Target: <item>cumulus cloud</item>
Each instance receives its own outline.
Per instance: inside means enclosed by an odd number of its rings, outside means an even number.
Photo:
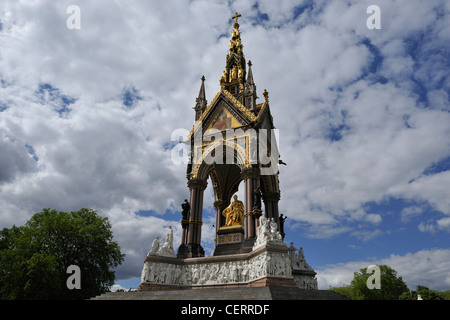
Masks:
[[[327,238],[346,233],[364,242],[382,236],[385,213],[367,212],[367,203],[379,203],[391,197],[417,201],[439,212],[436,219],[422,222],[418,228],[448,232],[450,176],[448,170],[429,170],[430,166],[450,156],[449,103],[450,83],[446,70],[450,67],[448,37],[450,25],[448,2],[438,1],[428,4],[418,1],[381,1],[382,30],[368,30],[366,25],[368,1],[284,1],[280,4],[270,1],[97,1],[77,1],[81,11],[81,30],[68,30],[66,9],[72,2],[43,0],[31,2],[4,1],[0,16],[0,199],[2,227],[24,223],[33,213],[48,207],[68,211],[90,206],[111,219],[116,236],[130,260],[121,271],[122,276],[140,272],[141,260],[153,238],[170,224],[178,227],[180,204],[188,195],[184,166],[171,162],[171,133],[178,128],[191,129],[194,119],[193,107],[202,75],[206,76],[206,94],[209,102],[219,89],[219,79],[224,65],[230,30],[230,18],[236,10],[243,14],[240,21],[246,59],[253,61],[253,73],[259,94],[268,88],[275,125],[280,129],[280,152],[288,167],[280,166],[281,199],[280,208],[288,217],[292,232],[302,228],[310,237]],[[213,228],[205,226],[203,236],[207,249],[213,248]],[[411,208],[397,213],[405,220],[423,213]],[[205,211],[212,210],[213,196],[205,196]]]
[[[281,168],[281,179],[288,190],[283,195],[285,209],[291,217],[307,222],[340,225],[341,219],[369,221],[364,205],[370,202],[379,203],[390,197],[429,202],[434,209],[448,215],[448,189],[443,186],[448,182],[448,172],[439,172],[429,175],[422,174],[432,163],[449,155],[449,114],[444,110],[449,106],[447,77],[436,73],[438,64],[442,71],[449,67],[448,55],[444,54],[447,45],[436,40],[432,33],[424,33],[427,27],[441,30],[448,19],[439,18],[447,9],[443,3],[424,8],[417,2],[400,3],[384,2],[380,4],[383,14],[382,31],[373,32],[362,26],[360,11],[366,7],[364,2],[350,4],[332,0],[329,4],[320,1],[323,10],[310,17],[310,24],[296,31],[298,39],[295,44],[305,44],[296,50],[298,57],[288,60],[298,62],[302,68],[278,71],[287,80],[282,89],[274,88],[285,106],[281,112],[274,111],[275,117],[283,123],[280,135],[281,153],[286,162],[300,171],[297,176]],[[288,120],[294,112],[297,116],[295,122]],[[375,223],[382,221],[383,215],[377,215]],[[437,59],[428,59],[432,50]]]

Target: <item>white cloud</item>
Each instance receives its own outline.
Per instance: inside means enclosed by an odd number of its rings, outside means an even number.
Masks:
[[[358,239],[365,242],[370,240],[383,234],[383,230],[382,232],[380,229],[376,229],[372,231],[362,230],[356,230],[352,232],[351,233],[352,236],[354,236]]]
[[[437,224],[439,229],[448,231],[449,233],[450,231],[450,217],[446,218],[444,218],[437,220]]]
[[[422,222],[418,225],[418,229],[422,232],[435,233],[436,229],[436,228],[433,222],[429,221],[427,222]]]
[[[450,182],[450,172],[446,171],[436,174],[421,176],[416,180],[408,184],[401,185],[396,187],[395,191],[401,195],[409,198],[428,201],[433,208],[445,214],[450,215],[450,205],[449,192],[447,186]]]
[[[419,223],[418,228],[421,232],[425,232],[434,234],[438,231],[443,231],[450,232],[450,217],[446,217],[448,218],[442,218],[435,221],[430,220]]]
[[[281,179],[289,191],[282,194],[284,199],[288,198],[286,210],[291,217],[310,222],[316,207],[334,216],[352,216],[356,212],[364,211],[364,204],[368,202],[380,202],[389,197],[423,200],[429,202],[434,208],[446,214],[448,210],[448,189],[442,186],[447,183],[446,171],[433,176],[421,177],[422,172],[435,160],[448,156],[449,114],[441,111],[449,105],[444,90],[430,91],[430,105],[446,105],[434,110],[419,108],[418,95],[410,78],[418,75],[414,68],[422,64],[410,56],[404,41],[398,40],[428,26],[434,27],[434,9],[418,7],[412,17],[421,11],[420,23],[415,21],[405,25],[403,31],[398,27],[377,33],[357,28],[352,38],[349,25],[355,21],[344,17],[355,15],[358,4],[345,9],[346,3],[332,2],[315,20],[318,24],[306,26],[300,33],[311,34],[303,47],[303,55],[297,58],[310,68],[303,66],[295,82],[292,78],[288,83],[301,83],[300,90],[292,90],[288,109],[297,112],[298,119],[295,123],[289,122],[292,112],[276,114],[283,124],[280,139],[282,156],[289,165],[298,169],[299,175],[292,175],[289,170],[282,170]],[[389,26],[403,21],[418,2],[401,4],[381,3],[383,21]],[[387,83],[373,83],[373,78],[358,79],[374,61],[373,53],[369,53],[360,43],[362,35],[377,45],[381,56],[376,74],[386,78]],[[349,51],[354,50],[356,59],[350,55],[348,66],[345,59],[332,60],[343,52],[342,47]],[[335,64],[344,67],[337,73],[339,81],[334,81],[332,74]],[[428,75],[435,66],[424,67],[424,72]],[[336,135],[337,141],[330,141],[329,133]],[[446,64],[442,58],[435,60],[437,64]],[[326,51],[320,48],[320,43],[326,43]],[[386,21],[391,15],[397,19]],[[368,220],[363,213],[359,218]],[[343,30],[345,35],[336,37]],[[433,46],[443,46],[434,42]],[[378,223],[383,217],[378,215]],[[311,49],[311,54],[304,54]],[[350,80],[358,80],[349,84]]]
[[[113,292],[115,292],[119,290],[127,291],[129,290],[128,288],[124,288],[124,287],[118,284],[114,284],[114,285],[110,287],[110,291]]]
[[[425,208],[424,208],[420,206],[410,206],[403,209],[402,209],[401,213],[401,217],[402,221],[406,222],[413,218],[414,217],[418,216],[424,212]]]
[[[316,1],[312,7],[308,1],[284,1],[280,4],[270,1],[176,1],[139,2],[80,1],[81,30],[68,30],[66,25],[68,1],[6,2],[0,13],[0,187],[1,225],[23,224],[33,213],[47,207],[68,211],[90,206],[110,218],[121,245],[131,259],[122,273],[128,275],[141,267],[138,257],[148,249],[136,249],[144,243],[149,243],[167,222],[178,224],[174,213],[188,194],[184,167],[172,164],[167,146],[172,132],[178,128],[190,129],[194,120],[193,108],[202,75],[206,75],[207,98],[210,102],[219,88],[219,78],[225,64],[231,16],[238,10],[241,14],[240,22],[246,59],[253,61],[253,72],[259,95],[267,87],[276,127],[280,129],[280,149],[282,158],[289,166],[280,168],[281,210],[314,238],[328,238],[345,232],[361,239],[369,239],[382,234],[383,213],[366,213],[364,204],[394,197],[422,201],[443,214],[450,214],[448,171],[423,176],[424,170],[436,161],[449,156],[450,122],[448,96],[450,84],[445,72],[449,68],[440,52],[448,50],[449,15],[438,15],[446,2],[438,1],[433,6],[417,1],[381,1],[382,31],[371,31],[366,28],[368,2]],[[423,222],[419,228],[448,231],[448,218],[439,216],[435,221]],[[123,104],[122,95],[127,88],[135,88],[141,98],[130,108]],[[56,112],[63,106],[62,95],[75,99],[67,113]],[[38,90],[44,83],[59,91],[57,98]],[[203,237],[210,248],[214,237],[211,228],[205,227]],[[430,30],[422,40],[413,41],[414,53],[407,45],[425,30]],[[152,211],[153,217],[140,217],[133,214],[140,210]],[[417,92],[416,81],[423,82],[424,93]],[[305,10],[293,21],[294,8]],[[415,214],[411,210],[400,213],[404,219]],[[205,208],[213,206],[210,196],[205,199]],[[423,97],[427,97],[429,106],[424,108]],[[270,19],[261,21],[264,13]]]

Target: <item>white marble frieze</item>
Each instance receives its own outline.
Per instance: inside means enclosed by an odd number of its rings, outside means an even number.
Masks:
[[[202,285],[211,285],[237,283],[245,283],[253,281],[263,277],[272,276],[288,278],[292,278],[291,262],[286,254],[281,252],[273,252],[263,251],[263,252],[247,260],[217,262],[188,264],[172,264],[174,263],[147,260],[144,265],[141,275],[141,282],[189,286]]]

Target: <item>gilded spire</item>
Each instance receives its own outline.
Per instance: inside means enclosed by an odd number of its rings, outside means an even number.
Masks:
[[[243,103],[243,96],[246,73],[246,67],[245,58],[243,52],[243,46],[241,40],[238,19],[241,15],[237,13],[231,18],[235,20],[234,24],[228,53],[227,53],[225,70],[223,72],[220,82],[222,88],[228,91],[242,103]]]
[[[241,15],[236,12],[232,19],[235,19],[234,28],[232,32],[232,37],[230,41],[230,51],[231,53],[236,52],[236,51],[241,52],[243,47],[241,43],[239,27],[238,21],[238,17],[241,17]]]

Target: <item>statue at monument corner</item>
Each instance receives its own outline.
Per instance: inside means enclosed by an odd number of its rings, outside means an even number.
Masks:
[[[184,221],[188,220],[189,213],[190,207],[190,205],[186,198],[181,206],[182,206],[182,218]]]
[[[292,269],[301,270],[312,270],[312,269],[306,261],[302,246],[300,249],[295,248],[292,241],[291,244],[289,248],[288,249],[288,255],[291,262]],[[296,254],[297,249],[298,250],[298,254]]]
[[[169,229],[165,237],[165,242],[162,246],[159,240],[159,238],[157,235],[156,237],[152,244],[152,247],[148,255],[163,256],[173,257],[176,256],[174,252],[173,245],[173,230],[171,226],[167,227]]]
[[[260,187],[258,186],[254,191],[254,205],[253,209],[261,210],[262,205],[261,201],[262,197],[262,193]]]
[[[271,242],[269,243],[284,245],[281,234],[278,230],[278,225],[273,218],[268,219],[263,213],[259,219],[259,225],[257,229],[257,237],[254,245],[254,249],[265,244]]]
[[[160,245],[159,236],[156,236],[156,237],[153,241],[151,249],[148,254],[149,255],[156,254],[158,252]]]

